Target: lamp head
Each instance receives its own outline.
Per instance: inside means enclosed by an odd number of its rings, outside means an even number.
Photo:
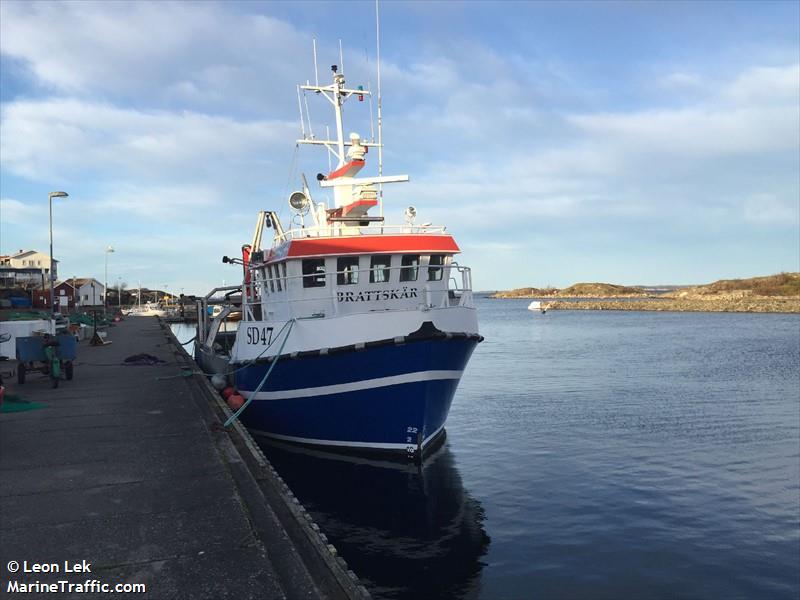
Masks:
[[[309,199],[304,192],[296,191],[291,194],[289,199],[289,203],[292,209],[301,214],[306,214],[310,206],[310,202]]]
[[[50,192],[49,194],[49,199],[56,198],[68,197],[68,193],[67,193],[63,191],[54,191],[56,192]]]

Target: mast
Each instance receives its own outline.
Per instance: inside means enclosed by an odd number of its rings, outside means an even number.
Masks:
[[[309,135],[295,141],[299,144],[323,145],[336,156],[338,167],[342,166],[346,160],[345,148],[352,145],[350,141],[344,138],[344,130],[342,118],[342,108],[345,101],[353,95],[360,97],[372,95],[369,90],[359,89],[350,89],[345,86],[345,77],[340,73],[337,65],[332,65],[333,81],[332,85],[324,86],[307,84],[299,86],[301,90],[317,92],[330,101],[334,108],[337,132],[337,140],[326,139],[322,140],[314,139],[309,122]],[[359,142],[361,146],[370,147],[376,147],[380,144],[370,142]]]
[[[334,94],[335,102],[334,102],[337,136],[338,156],[339,160],[337,168],[341,167],[345,164],[344,141],[342,113],[342,106],[344,99],[342,91],[345,81],[343,74],[337,72],[337,65],[332,65]]]
[[[338,221],[356,223],[366,223],[372,220],[383,221],[382,184],[408,181],[408,175],[383,176],[382,144],[382,109],[380,93],[380,50],[378,46],[378,143],[363,141],[357,133],[352,133],[346,140],[343,122],[343,105],[351,96],[355,96],[361,101],[367,96],[372,97],[371,91],[361,86],[352,89],[345,86],[345,78],[338,65],[331,65],[332,82],[329,86],[312,85],[308,82],[298,88],[307,91],[312,91],[323,96],[333,105],[336,130],[336,139],[332,140],[330,135],[325,136],[329,139],[320,140],[313,137],[309,118],[308,137],[303,131],[303,138],[295,141],[299,144],[322,145],[326,147],[329,153],[336,156],[338,166],[327,175],[318,175],[319,184],[323,188],[334,188],[334,206],[338,213],[329,215],[329,222]],[[371,177],[354,177],[365,164],[365,155],[369,147],[378,147],[378,175]],[[366,213],[370,206],[380,205],[380,217],[367,217]],[[343,57],[340,41],[340,62]],[[379,186],[379,191],[374,189],[375,184]]]
[[[380,31],[379,8],[379,0],[376,0],[376,37],[377,81],[377,114],[378,136],[378,176],[381,177],[383,173],[382,146],[382,107],[381,84],[381,74],[380,67],[381,63],[380,56]],[[379,215],[383,218],[383,189],[382,184],[379,184],[379,191],[378,195],[379,205]]]

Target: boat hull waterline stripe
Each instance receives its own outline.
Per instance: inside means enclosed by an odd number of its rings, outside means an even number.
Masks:
[[[314,445],[344,447],[381,450],[399,450],[406,451],[409,445],[404,443],[357,442],[353,441],[343,441],[305,438],[271,433],[256,429],[248,428],[255,434],[271,438],[298,443]],[[422,444],[423,448],[443,430],[444,424],[437,428],[435,432],[426,437]]]
[[[295,398],[302,398],[343,393],[416,382],[453,379],[459,380],[463,373],[463,370],[431,370],[384,377],[339,384],[299,389],[267,392],[259,392],[253,400],[281,400]],[[244,391],[248,396],[252,392]]]

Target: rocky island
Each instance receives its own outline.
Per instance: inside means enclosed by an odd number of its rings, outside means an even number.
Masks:
[[[563,289],[551,288],[519,288],[514,290],[495,292],[491,298],[527,298],[544,300],[543,306],[549,310],[623,310],[717,312],[765,312],[800,313],[800,273],[781,273],[775,275],[745,279],[721,280],[705,285],[674,288],[668,291],[656,292],[651,288],[626,286],[604,283],[579,283]]]

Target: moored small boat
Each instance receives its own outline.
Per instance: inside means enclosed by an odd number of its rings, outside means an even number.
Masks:
[[[137,306],[132,308],[128,311],[126,316],[151,316],[164,317],[168,315],[168,311],[160,306],[160,304],[148,303],[142,306]]]

